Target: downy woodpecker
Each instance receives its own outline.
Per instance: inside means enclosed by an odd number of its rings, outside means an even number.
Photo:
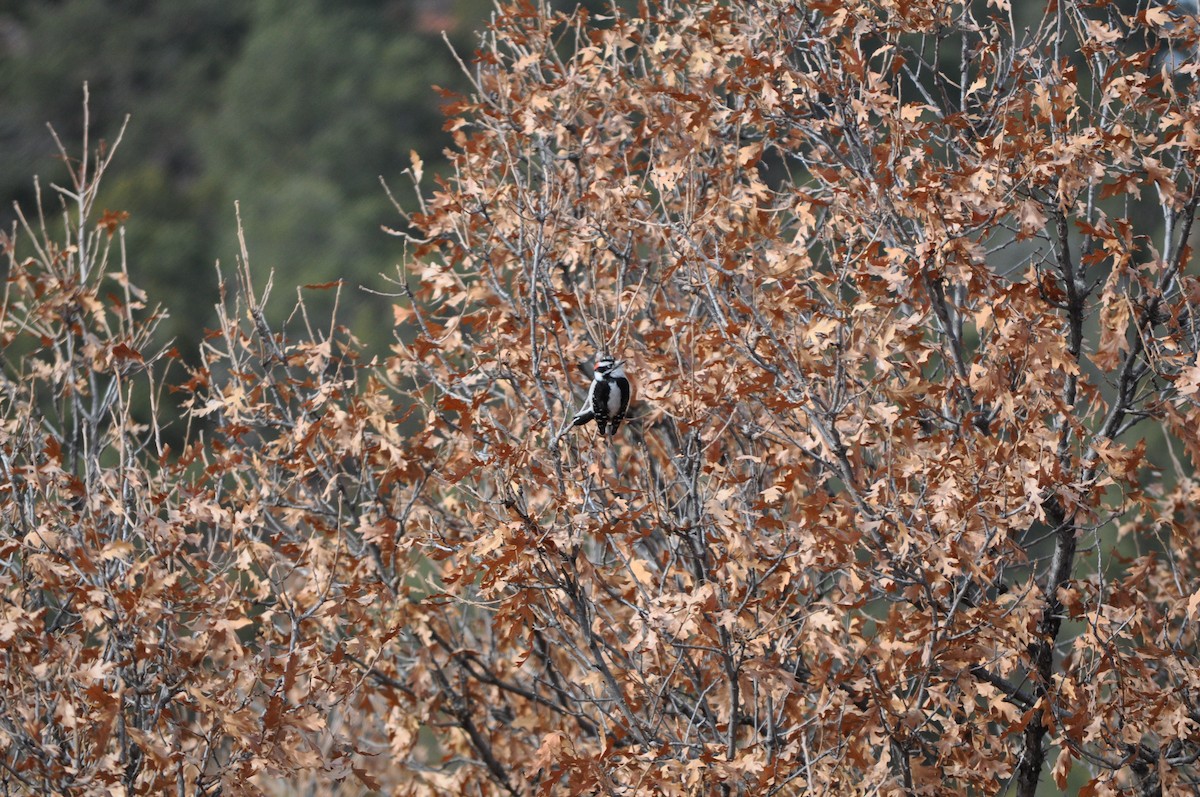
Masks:
[[[572,421],[572,426],[579,426],[595,420],[602,435],[611,435],[615,433],[621,421],[625,418],[631,398],[631,384],[624,371],[624,362],[603,354],[596,363],[593,379],[589,387],[588,395],[583,407],[577,412]]]

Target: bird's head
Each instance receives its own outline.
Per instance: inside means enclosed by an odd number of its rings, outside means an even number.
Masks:
[[[609,355],[603,355],[596,361],[595,372],[595,379],[602,379],[610,376],[617,377],[624,376],[624,361],[617,360]]]

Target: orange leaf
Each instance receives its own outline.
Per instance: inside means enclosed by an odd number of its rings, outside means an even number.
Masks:
[[[134,361],[141,363],[144,362],[142,355],[137,351],[127,345],[122,343],[114,347],[112,351],[113,357],[119,360]]]
[[[110,238],[123,223],[129,219],[130,215],[128,211],[114,211],[106,209],[103,213],[102,217],[97,224],[97,227],[106,231]]]

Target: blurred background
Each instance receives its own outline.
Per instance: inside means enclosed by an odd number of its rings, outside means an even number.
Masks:
[[[442,99],[432,86],[463,92],[469,87],[442,36],[443,30],[467,62],[493,5],[487,0],[253,0],[219,3],[208,0],[0,0],[0,229],[11,230],[14,201],[33,213],[35,174],[44,186],[67,181],[47,125],[51,123],[72,155],[80,153],[83,83],[90,85],[91,139],[114,141],[127,113],[132,116],[97,207],[130,212],[127,237],[132,279],[170,312],[163,330],[190,359],[205,329],[215,326],[216,260],[231,275],[237,252],[234,200],[239,200],[252,264],[262,284],[271,268],[277,273],[271,311],[278,321],[294,306],[296,285],[345,279],[339,316],[375,351],[390,338],[391,302],[359,290],[364,284],[383,289],[378,273],[391,272],[403,256],[403,243],[380,228],[403,225],[380,183],[382,176],[409,210],[415,207],[410,181],[402,174],[414,149],[426,163],[425,187],[445,165]],[[332,291],[310,296],[318,311],[332,305]]]

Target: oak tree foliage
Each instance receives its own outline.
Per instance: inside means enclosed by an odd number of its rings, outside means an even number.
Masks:
[[[1200,779],[1200,675],[1197,659],[1200,289],[1190,243],[1200,190],[1197,18],[1171,5],[1063,1],[1036,8],[938,2],[663,3],[601,13],[522,3],[500,7],[467,69],[474,89],[451,107],[453,176],[425,186],[418,156],[404,270],[394,281],[396,346],[374,360],[338,325],[297,312],[309,334],[290,338],[269,327],[244,248],[200,367],[171,378],[172,352],[148,351],[149,305],[127,278],[120,217],[90,204],[106,160],[75,163],[54,217],[28,217],[7,244],[10,273],[0,326],[3,356],[0,780],[10,792],[241,794],[309,786],[320,793],[469,794],[1035,794],[1040,787],[1094,795],[1189,793]],[[566,431],[599,352],[625,359],[638,390],[630,419],[610,441],[588,427]],[[136,412],[133,395],[159,396],[173,384],[190,410],[183,420]],[[188,447],[170,452],[160,440],[164,423],[186,425]]]

